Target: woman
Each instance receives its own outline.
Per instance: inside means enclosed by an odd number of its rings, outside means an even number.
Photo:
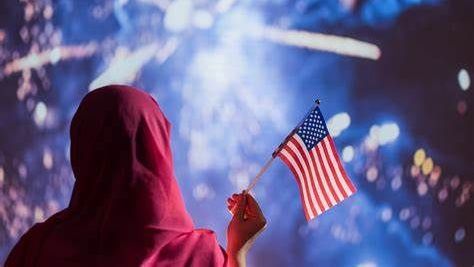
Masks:
[[[10,253],[5,265],[10,266],[245,266],[246,253],[254,239],[267,223],[254,199],[248,194],[234,194],[228,201],[228,208],[235,213],[228,227],[226,252],[219,246],[213,231],[195,229],[192,221],[185,208],[174,174],[170,143],[170,125],[153,98],[144,92],[130,87],[113,85],[101,88],[89,93],[82,101],[72,121],[70,130],[71,146],[71,163],[76,180],[69,206],[42,223],[36,224],[24,235]]]

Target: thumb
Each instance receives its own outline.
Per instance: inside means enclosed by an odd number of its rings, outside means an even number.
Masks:
[[[259,205],[256,200],[251,196],[253,195],[247,194],[246,196],[247,200],[247,204],[248,208],[251,212],[253,214],[259,217],[263,217],[263,213]]]
[[[244,193],[243,193],[239,195],[239,199],[237,204],[236,211],[234,216],[240,220],[244,220],[244,218],[245,208],[247,203],[247,199]]]

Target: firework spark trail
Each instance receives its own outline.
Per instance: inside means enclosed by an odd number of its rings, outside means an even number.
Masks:
[[[141,3],[153,5],[159,8],[161,10],[165,12],[169,5],[170,5],[171,1],[165,0],[140,0]]]
[[[218,13],[224,13],[230,10],[230,8],[238,1],[236,0],[221,0],[217,2],[215,6],[215,11]]]
[[[179,41],[178,38],[170,38],[161,49],[160,48],[156,55],[156,60],[157,60],[159,64],[163,64],[176,50],[179,45]]]
[[[91,82],[89,86],[89,90],[92,90],[108,84],[116,83],[123,84],[128,84],[132,82],[136,79],[138,73],[146,63],[147,64],[154,56],[161,65],[169,56],[173,54],[176,49],[178,44],[177,39],[172,38],[161,47],[156,43],[154,43],[144,46],[129,54],[118,51],[115,56],[109,64],[105,71],[101,73],[98,77]]]
[[[375,60],[379,59],[381,55],[381,51],[376,45],[369,43],[346,37],[309,32],[305,31],[289,30],[280,29],[272,27],[265,27],[252,33],[255,37],[265,39],[274,42],[299,47],[307,48],[315,50],[325,51],[348,56],[357,57]]]
[[[61,46],[48,50],[38,53],[31,53],[22,58],[16,59],[6,64],[2,72],[7,76],[17,72],[28,70],[35,68],[39,68],[45,65],[58,63],[59,61],[74,58],[81,58],[88,57],[94,54],[97,49],[97,45],[94,43],[90,43],[85,45],[69,46]]]

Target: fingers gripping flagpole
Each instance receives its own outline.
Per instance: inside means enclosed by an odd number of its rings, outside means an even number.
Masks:
[[[248,187],[244,190],[246,194],[247,193],[254,188],[260,179],[263,175],[268,169],[278,154],[283,148],[291,137],[296,133],[298,129],[304,121],[307,116],[318,106],[320,105],[320,101],[321,100],[317,99],[312,107],[308,112],[298,124],[287,136],[281,143],[274,151],[271,156],[266,162],[257,174],[252,180]]]

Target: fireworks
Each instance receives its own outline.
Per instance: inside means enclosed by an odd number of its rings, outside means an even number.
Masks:
[[[65,60],[75,58],[81,58],[91,56],[96,50],[96,45],[93,43],[85,45],[73,46],[67,46],[57,47],[53,49],[37,53],[31,53],[26,56],[12,61],[6,64],[3,71],[4,75],[8,76],[17,72],[22,71],[27,71],[33,69],[37,69],[45,65],[50,64],[57,64],[61,60]]]
[[[316,50],[331,52],[347,56],[359,57],[374,60],[380,59],[381,51],[376,45],[361,41],[351,38],[325,34],[301,31],[287,30],[270,27],[265,27],[259,32],[255,33],[257,36],[275,42],[288,45]]]
[[[163,0],[62,1],[60,5],[49,0],[9,2],[19,6],[20,15],[3,19],[8,28],[0,28],[0,80],[2,96],[1,112],[0,181],[0,233],[2,260],[13,244],[34,222],[40,222],[67,205],[74,180],[70,169],[68,134],[69,121],[82,96],[88,91],[110,83],[132,84],[146,89],[155,96],[172,123],[177,175],[190,212],[199,227],[210,227],[223,239],[228,218],[223,204],[227,195],[245,188],[266,157],[296,123],[297,118],[315,98],[332,99],[321,107],[329,114],[328,126],[350,175],[356,182],[359,194],[307,225],[301,215],[296,189],[289,173],[279,165],[273,166],[254,191],[270,221],[268,232],[252,256],[253,265],[264,266],[260,259],[269,254],[265,247],[271,247],[275,259],[264,259],[266,264],[304,266],[322,265],[365,266],[389,265],[403,257],[399,264],[430,265],[432,260],[441,265],[448,261],[445,252],[471,244],[473,230],[469,223],[457,218],[471,212],[474,187],[469,159],[452,152],[446,154],[435,141],[456,143],[445,136],[451,131],[469,131],[472,66],[468,61],[454,64],[445,81],[440,75],[431,75],[429,85],[441,83],[446,98],[443,111],[438,104],[429,106],[430,117],[422,117],[419,109],[402,110],[402,105],[391,99],[397,90],[397,101],[417,97],[415,106],[431,99],[433,87],[420,88],[408,84],[408,78],[397,76],[402,70],[389,68],[389,74],[382,72],[363,76],[367,66],[382,69],[393,62],[391,47],[378,35],[404,36],[399,28],[396,33],[389,27],[406,8],[421,5],[437,6],[438,1],[405,1],[384,5],[376,1],[302,1],[294,2],[266,1],[259,3],[230,0],[209,1]],[[455,115],[459,128],[448,129],[429,128],[416,132],[415,125],[434,120],[449,111]],[[334,255],[361,255],[355,260],[334,262]],[[365,94],[364,87],[373,82],[377,87],[377,94]],[[453,256],[456,263],[465,262],[464,256]],[[389,87],[394,77],[404,82]],[[336,26],[340,35],[330,34]],[[299,250],[298,256],[287,252]],[[364,37],[357,33],[364,29]]]

